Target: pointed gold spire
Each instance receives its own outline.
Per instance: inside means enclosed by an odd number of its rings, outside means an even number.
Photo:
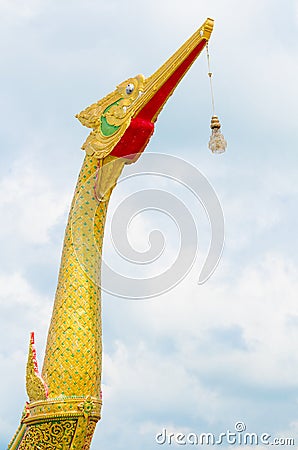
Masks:
[[[42,378],[39,373],[38,368],[34,338],[34,332],[31,332],[30,337],[29,349],[28,356],[26,374],[26,386],[27,394],[29,398],[30,402],[41,400],[46,400],[48,397],[48,388],[46,384]]]

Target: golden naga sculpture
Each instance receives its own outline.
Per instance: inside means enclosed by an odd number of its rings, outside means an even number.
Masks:
[[[158,115],[175,88],[210,39],[214,20],[209,19],[180,47],[176,53],[149,78],[139,75],[122,82],[113,92],[76,115],[82,124],[93,129],[82,147],[86,153],[75,191],[66,229],[57,290],[48,335],[45,357],[41,375],[38,371],[33,334],[31,334],[27,367],[26,386],[29,399],[25,406],[19,427],[9,445],[8,450],[86,450],[90,448],[93,433],[101,415],[101,366],[102,360],[100,278],[101,256],[105,223],[109,198],[125,164],[134,162],[145,148],[153,132]],[[87,236],[84,248],[79,242],[82,235]]]

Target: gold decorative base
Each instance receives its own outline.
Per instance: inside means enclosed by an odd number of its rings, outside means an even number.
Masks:
[[[21,422],[20,426],[8,447],[9,450],[89,450],[93,434],[97,423],[100,419],[101,408],[102,404],[101,400],[90,397],[77,397],[75,398],[49,399],[50,400],[32,402],[26,405]]]

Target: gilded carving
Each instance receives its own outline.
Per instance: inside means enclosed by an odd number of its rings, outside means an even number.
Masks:
[[[141,97],[144,89],[144,76],[140,74],[133,78],[130,78],[117,86],[116,90],[108,95],[98,102],[93,104],[78,114],[76,116],[83,125],[93,129],[82,147],[88,155],[94,155],[98,158],[103,158],[108,155],[119,141],[129,125],[138,104],[137,100]]]
[[[86,433],[85,442],[82,448],[82,450],[89,450],[94,432],[96,427],[96,422],[94,421],[90,421],[87,428]]]
[[[78,405],[78,408],[82,411],[85,418],[87,418],[91,413],[94,409],[95,407],[94,403],[89,395],[84,402]]]
[[[60,419],[73,417],[77,418],[85,415],[90,416],[96,421],[100,419],[101,407],[101,400],[88,396],[87,398],[77,397],[79,398],[49,399],[45,401],[41,401],[33,402],[28,405],[26,415],[22,418],[22,422],[26,424],[34,424],[52,418],[60,418]]]
[[[34,333],[31,333],[30,340],[28,358],[27,362],[26,377],[26,388],[28,397],[30,401],[45,400],[48,396],[48,390],[47,386],[38,371],[38,367],[37,363],[36,352],[34,344]]]
[[[64,420],[66,421],[53,422],[49,422],[35,425],[28,428],[20,445],[17,450],[64,450],[70,447],[76,428],[76,420]]]

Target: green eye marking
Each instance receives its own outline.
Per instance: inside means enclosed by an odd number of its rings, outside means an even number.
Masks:
[[[104,118],[104,114],[114,105],[117,105],[117,107],[121,99],[117,101],[108,106],[104,111],[102,116],[101,117],[101,123],[100,127],[101,131],[104,136],[110,136],[114,134],[120,127],[118,126],[110,125],[107,121],[105,116]]]

